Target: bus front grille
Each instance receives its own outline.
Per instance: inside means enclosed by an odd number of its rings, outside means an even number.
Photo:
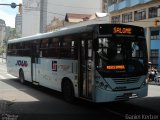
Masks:
[[[129,78],[113,78],[113,81],[117,84],[127,84],[134,83],[138,82],[139,78],[140,77],[131,77]]]

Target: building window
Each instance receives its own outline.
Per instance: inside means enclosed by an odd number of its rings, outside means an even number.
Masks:
[[[151,31],[151,40],[158,40],[159,36],[159,30],[153,30],[155,31]]]
[[[149,8],[149,18],[152,18],[157,17],[157,7],[153,7]]]
[[[150,58],[152,64],[156,67],[158,66],[158,58]]]
[[[159,55],[159,50],[157,49],[151,49],[151,57],[158,57]]]
[[[152,63],[154,66],[158,66],[158,62],[159,50],[157,49],[151,49],[151,54],[150,59]]]
[[[125,0],[119,0],[119,3],[123,1]]]
[[[157,6],[149,8],[149,18],[152,18],[160,16],[160,6]]]
[[[124,23],[133,21],[132,20],[132,12],[124,14],[122,16],[122,22]]]
[[[108,5],[112,5],[117,3],[117,0],[113,0],[109,2],[111,3]]]
[[[137,11],[134,12],[135,16],[134,20],[136,21],[137,20],[141,20],[146,19],[146,9],[141,10]]]
[[[120,15],[116,16],[113,16],[112,19],[112,23],[120,23]]]

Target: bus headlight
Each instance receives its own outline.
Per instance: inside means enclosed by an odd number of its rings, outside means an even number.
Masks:
[[[140,89],[141,88],[142,88],[147,85],[146,79],[141,85]]]

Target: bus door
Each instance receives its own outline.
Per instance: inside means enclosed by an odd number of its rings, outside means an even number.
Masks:
[[[92,88],[93,72],[93,57],[92,53],[93,55],[92,46],[92,41],[90,40],[82,40],[80,46],[80,96],[84,98],[91,99],[92,97]]]
[[[31,68],[32,82],[35,84],[39,83],[35,81],[38,79],[37,78],[37,74],[38,76],[37,71],[38,58],[39,54],[39,41],[34,41],[32,45],[32,51],[31,64]]]

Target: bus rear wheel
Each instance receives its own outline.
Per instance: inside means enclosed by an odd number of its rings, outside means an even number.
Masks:
[[[24,84],[25,82],[24,74],[22,70],[20,70],[19,75],[20,83]]]
[[[62,89],[63,96],[66,101],[70,103],[73,103],[75,99],[74,92],[73,84],[68,80],[67,80],[63,82]]]

